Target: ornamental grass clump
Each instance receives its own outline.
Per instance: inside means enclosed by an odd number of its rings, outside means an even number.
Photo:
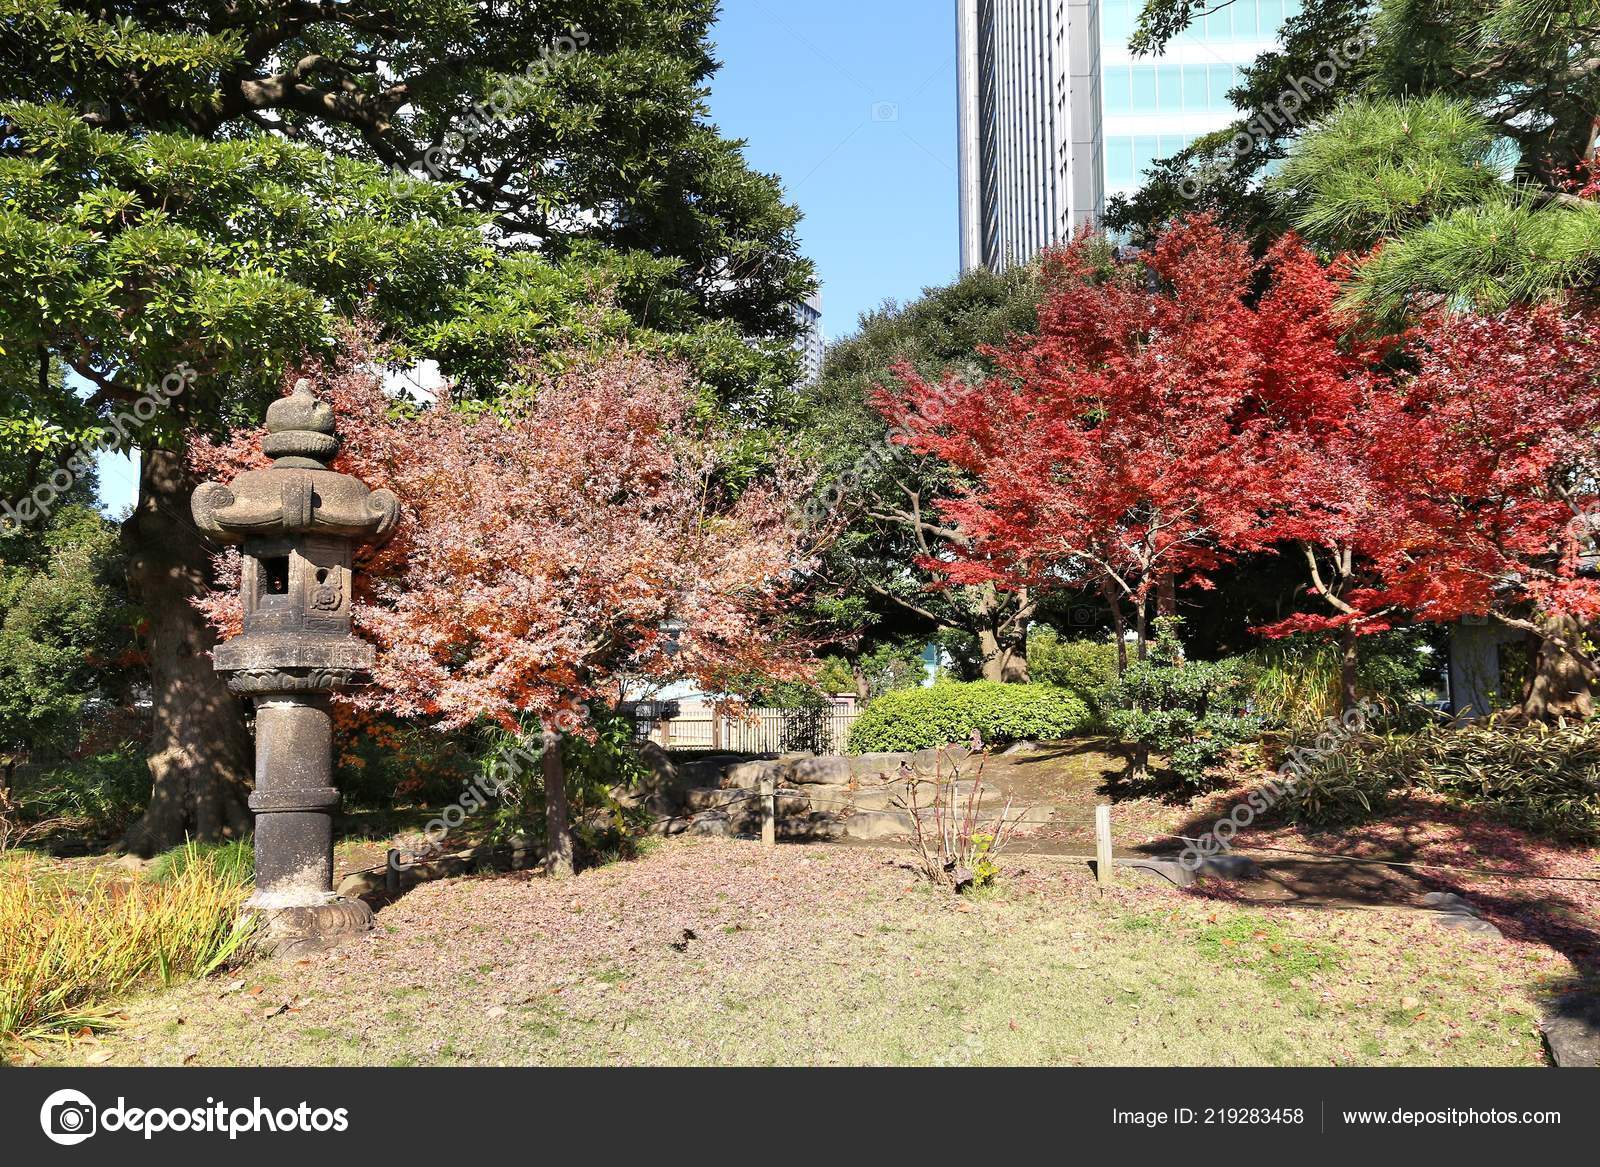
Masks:
[[[31,855],[14,854],[0,861],[0,1047],[26,1045],[109,1025],[119,999],[133,991],[208,975],[243,955],[254,929],[254,918],[242,910],[248,888],[239,876],[204,854],[196,853],[166,882],[125,881],[100,872],[81,881],[65,876],[59,866]]]

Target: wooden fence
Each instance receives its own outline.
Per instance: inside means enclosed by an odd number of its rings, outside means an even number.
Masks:
[[[643,708],[635,713],[636,737],[653,740],[670,750],[723,752],[745,754],[778,754],[792,752],[812,752],[822,755],[843,754],[846,750],[848,731],[860,712],[852,705],[838,705],[815,709],[747,709],[738,715],[713,716],[709,711],[694,710],[683,716],[669,706],[658,716],[649,716],[655,711]]]

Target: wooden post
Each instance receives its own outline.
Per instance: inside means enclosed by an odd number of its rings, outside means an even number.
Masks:
[[[400,889],[399,850],[391,848],[387,852],[385,876],[385,891],[390,896],[397,896]]]
[[[776,781],[774,776],[767,774],[761,778],[762,841],[765,848],[772,849],[776,847]]]
[[[1112,835],[1111,830],[1111,808],[1107,803],[1095,806],[1096,865],[1097,880],[1102,885],[1109,885],[1114,883]]]

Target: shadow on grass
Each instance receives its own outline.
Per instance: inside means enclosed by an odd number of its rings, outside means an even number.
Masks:
[[[1592,860],[1592,844],[1575,846],[1546,840],[1475,809],[1462,808],[1422,796],[1402,796],[1357,822],[1321,830],[1301,832],[1298,841],[1262,840],[1262,845],[1329,856],[1434,864],[1507,873],[1495,875],[1421,867],[1388,868],[1369,864],[1340,864],[1358,900],[1362,890],[1413,883],[1423,891],[1453,892],[1469,900],[1511,939],[1546,946],[1568,958],[1584,980],[1600,979],[1600,885],[1577,881],[1600,874]],[[1240,787],[1236,798],[1191,816],[1172,833],[1190,837],[1204,837],[1233,807],[1244,803],[1252,788]],[[1281,830],[1289,825],[1280,815],[1258,818],[1259,830]],[[1550,864],[1557,861],[1568,880],[1518,878],[1550,874]],[[1233,846],[1250,852],[1253,830],[1241,830]],[[1297,863],[1297,856],[1263,852],[1286,869]],[[1300,865],[1307,869],[1324,865],[1308,855]]]

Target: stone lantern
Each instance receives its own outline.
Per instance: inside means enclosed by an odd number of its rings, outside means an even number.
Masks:
[[[340,898],[333,890],[332,824],[339,797],[332,781],[332,694],[370,682],[373,647],[351,635],[352,556],[355,545],[383,542],[400,520],[398,499],[388,491],[371,491],[359,479],[326,469],[338,446],[332,409],[302,379],[291,394],[269,406],[263,450],[274,462],[269,468],[242,473],[229,485],[205,482],[192,494],[192,513],[200,530],[219,542],[242,545],[243,633],[216,648],[215,670],[226,675],[231,691],[253,700],[256,713],[256,775],[249,804],[255,815],[255,893],[249,903],[267,916],[271,944],[281,953],[312,950],[372,927],[371,910],[359,900]]]

